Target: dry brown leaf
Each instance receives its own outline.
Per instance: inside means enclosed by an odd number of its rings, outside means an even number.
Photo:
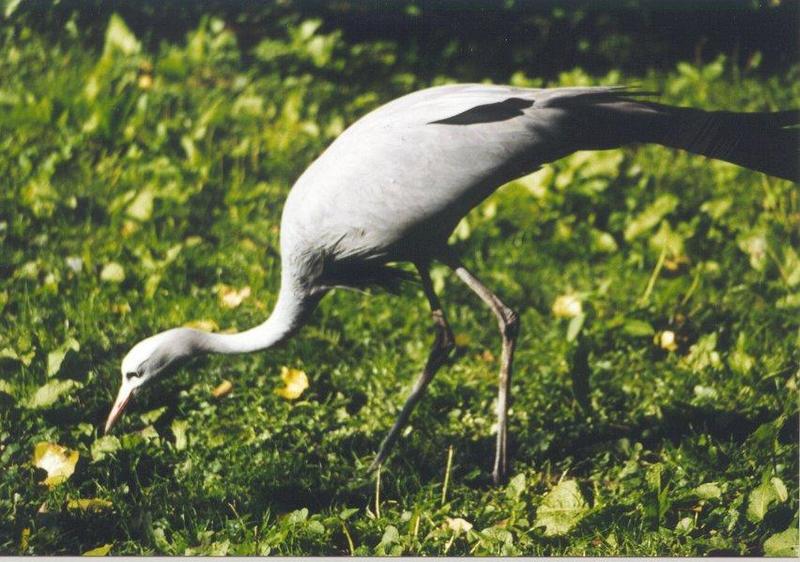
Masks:
[[[304,371],[282,367],[281,377],[286,387],[275,389],[275,393],[284,398],[290,400],[294,400],[300,397],[304,390],[309,387],[308,379]]]

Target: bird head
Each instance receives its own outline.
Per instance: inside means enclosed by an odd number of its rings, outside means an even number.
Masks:
[[[124,358],[121,364],[121,385],[116,400],[108,417],[105,427],[106,434],[119,418],[131,398],[137,394],[141,388],[147,385],[167,371],[169,367],[175,364],[180,360],[192,354],[194,330],[178,328],[163,332],[147,338],[137,343]]]

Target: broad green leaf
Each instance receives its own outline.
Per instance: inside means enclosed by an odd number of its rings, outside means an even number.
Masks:
[[[699,373],[710,367],[716,369],[720,367],[722,363],[718,352],[716,351],[717,337],[716,332],[702,336],[696,343],[690,347],[689,353],[682,360],[685,366],[695,373]]]
[[[59,197],[58,193],[51,185],[49,178],[45,177],[34,177],[21,192],[21,201],[29,207],[37,217],[49,217],[55,209]]]
[[[677,258],[683,256],[684,252],[684,240],[680,233],[673,230],[667,221],[662,221],[659,229],[649,240],[649,246],[654,252],[659,253],[664,252],[668,258]]]
[[[758,271],[763,271],[767,263],[768,251],[768,243],[763,230],[755,230],[748,234],[739,238],[737,242],[740,249],[746,253],[750,259],[750,265]]]
[[[789,309],[800,308],[800,293],[794,293],[784,296],[777,300],[775,306],[779,309]]]
[[[456,227],[453,231],[450,238],[451,242],[468,240],[471,235],[472,230],[467,217],[463,217],[459,222]]]
[[[359,508],[345,508],[339,513],[338,517],[343,520],[347,520],[353,515],[359,511]]]
[[[64,380],[57,380],[53,379],[37,389],[34,393],[26,402],[27,407],[32,409],[47,408],[55,404],[64,395],[74,389],[81,388],[82,384],[80,382],[68,379]]]
[[[184,420],[174,419],[170,427],[175,437],[175,446],[176,450],[181,450],[185,449],[188,443],[187,430],[189,425],[188,421]]]
[[[31,351],[27,353],[20,354],[17,351],[10,347],[6,347],[0,350],[0,359],[7,359],[21,362],[24,366],[30,366],[32,361],[35,356],[35,351]]]
[[[785,485],[780,478],[776,477],[772,477],[770,481],[776,494],[778,501],[782,503],[788,499],[788,491]]]
[[[138,433],[144,440],[149,441],[154,441],[159,442],[160,437],[156,429],[152,425],[148,425],[138,432]]]
[[[504,528],[496,526],[492,526],[485,529],[481,530],[480,534],[486,538],[499,543],[511,546],[514,538],[511,532]]]
[[[585,501],[576,481],[568,480],[560,483],[546,495],[536,512],[536,519],[533,527],[545,527],[544,536],[556,536],[565,534],[573,528],[588,512],[588,507]]]
[[[536,199],[541,199],[547,194],[548,188],[552,183],[555,173],[554,167],[550,165],[546,165],[537,171],[524,177],[519,178],[514,182],[523,185]]]
[[[567,341],[571,342],[575,340],[578,336],[582,328],[586,318],[586,314],[580,314],[572,318],[569,322],[566,337]]]
[[[290,400],[294,400],[300,397],[300,396],[309,385],[307,376],[304,371],[282,367],[281,377],[286,386],[281,388],[275,389],[275,393],[284,398]]]
[[[800,283],[800,257],[792,246],[783,246],[783,269],[786,285],[790,287],[794,287]]]
[[[747,375],[755,366],[756,362],[755,358],[748,354],[745,349],[746,345],[746,336],[744,332],[740,332],[737,339],[736,348],[732,351],[728,357],[728,364],[732,371],[741,375]]]
[[[593,229],[592,234],[593,249],[597,252],[610,254],[616,252],[619,248],[615,238],[610,233]]]
[[[123,268],[119,263],[114,262],[110,262],[104,265],[101,271],[100,278],[102,281],[114,283],[120,283],[125,280],[125,272]]]
[[[4,15],[6,19],[10,18],[17,9],[21,2],[21,0],[6,0],[4,10]]]
[[[722,490],[716,482],[707,482],[696,487],[691,491],[694,495],[701,499],[709,500],[714,499],[720,499],[722,495]]]
[[[140,419],[147,424],[154,424],[166,411],[168,407],[164,406],[163,407],[152,410],[149,411],[140,415]]]
[[[286,522],[289,524],[296,524],[304,522],[308,519],[309,512],[308,508],[302,508],[292,512],[287,515]]]
[[[60,445],[54,443],[42,442],[37,444],[34,451],[33,460],[34,466],[43,469],[47,472],[47,477],[41,483],[53,488],[68,479],[74,472],[79,456],[78,451],[71,451]]]
[[[785,502],[788,497],[788,492],[783,482],[778,477],[773,477],[768,481],[763,483],[753,490],[748,497],[747,516],[750,521],[756,523],[761,521],[772,506],[777,503]]]
[[[784,531],[770,536],[765,542],[763,546],[764,552],[766,556],[775,557],[791,557],[796,558],[800,557],[800,532],[796,526],[792,526]]]
[[[526,478],[524,473],[520,473],[512,478],[509,482],[507,486],[506,493],[507,496],[514,499],[519,499],[524,492],[526,488]]]
[[[14,396],[14,389],[12,385],[7,381],[0,379],[0,392],[7,394],[11,396]]]
[[[115,452],[122,447],[119,439],[113,435],[106,435],[95,440],[91,447],[91,454],[93,462],[100,461],[110,454]]]
[[[130,217],[142,222],[149,220],[152,216],[153,208],[154,194],[151,188],[146,188],[139,192],[132,202],[128,206],[125,213]]]
[[[378,547],[383,547],[381,551],[386,552],[386,547],[393,545],[399,541],[399,532],[397,528],[392,525],[387,525],[384,532],[381,540]]]
[[[676,533],[681,534],[688,534],[693,530],[695,526],[693,517],[684,517],[678,521],[675,527]]]
[[[108,500],[96,498],[90,498],[88,499],[75,499],[67,501],[67,508],[70,510],[99,512],[110,510],[113,506],[112,502]]]
[[[708,214],[713,219],[717,220],[727,212],[733,204],[733,199],[730,195],[718,198],[707,201],[700,206],[700,210]]]
[[[677,207],[679,200],[675,195],[670,194],[666,194],[661,196],[655,201],[647,207],[632,220],[625,229],[624,235],[625,241],[631,241],[658,224],[664,216],[671,212]]]
[[[71,351],[78,352],[80,349],[80,344],[75,338],[69,337],[60,347],[48,353],[47,370],[47,376],[51,377],[57,374],[67,354]]]
[[[135,36],[130,30],[122,18],[114,13],[109,20],[105,40],[105,54],[115,50],[126,56],[130,56],[139,52],[141,47],[139,42]]]
[[[656,332],[650,323],[642,320],[634,319],[627,319],[621,330],[626,334],[634,337],[645,336],[651,336]]]
[[[465,533],[469,531],[473,528],[473,525],[464,519],[462,518],[455,518],[445,517],[448,528],[455,532],[457,534]]]
[[[718,392],[714,387],[701,385],[695,385],[693,389],[694,394],[697,399],[702,402],[711,402],[717,400],[718,396]]]

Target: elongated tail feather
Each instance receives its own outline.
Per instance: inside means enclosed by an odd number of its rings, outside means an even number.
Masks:
[[[770,113],[742,113],[723,111],[706,111],[627,99],[614,102],[607,102],[575,108],[585,126],[583,142],[585,148],[610,148],[632,143],[649,142],[683,150],[732,163],[791,181],[800,182],[800,109]]]
[[[733,163],[774,176],[794,181],[800,181],[800,131],[797,127],[800,123],[800,111],[787,111],[772,113],[707,112],[698,110],[662,106],[661,111],[668,123],[654,141],[661,144]]]

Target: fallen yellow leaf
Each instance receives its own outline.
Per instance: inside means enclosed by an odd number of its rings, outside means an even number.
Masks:
[[[30,528],[26,527],[21,531],[20,544],[20,550],[23,554],[27,549],[29,544],[29,540],[31,532]]]
[[[251,290],[249,286],[246,286],[238,290],[228,285],[220,284],[217,288],[217,292],[222,306],[228,308],[237,308],[244,300],[250,296]]]
[[[291,400],[299,398],[303,391],[309,387],[308,379],[305,372],[295,369],[291,369],[287,367],[282,367],[281,377],[286,387],[275,389],[275,393],[284,398]]]
[[[183,325],[184,327],[197,329],[202,331],[215,332],[219,330],[218,324],[214,320],[204,319],[187,322]]]
[[[576,317],[582,314],[582,304],[579,298],[574,295],[562,295],[557,297],[552,306],[552,312],[556,317],[567,318],[571,318]]]
[[[223,382],[218,385],[212,392],[212,395],[216,398],[220,398],[225,396],[231,392],[233,385],[229,380],[223,380]]]
[[[120,283],[125,280],[125,272],[123,266],[116,262],[110,262],[105,264],[100,274],[100,279],[105,282]]]
[[[670,351],[675,351],[678,347],[676,341],[676,336],[674,332],[669,330],[664,330],[666,331],[661,332],[656,336],[657,344],[663,349]]]
[[[41,483],[46,485],[51,488],[54,487],[68,479],[74,472],[79,456],[78,451],[70,451],[58,444],[42,442],[36,445],[33,458],[33,462],[36,467],[44,469],[48,475]]]
[[[151,74],[143,74],[139,76],[138,82],[138,86],[142,89],[146,90],[151,88],[153,84],[153,80]]]
[[[114,544],[112,543],[102,545],[90,550],[83,553],[83,556],[104,556],[108,555],[110,551]]]
[[[75,510],[99,512],[111,509],[113,505],[111,501],[97,498],[92,498],[86,499],[69,500],[67,503],[67,508],[71,510]]]

